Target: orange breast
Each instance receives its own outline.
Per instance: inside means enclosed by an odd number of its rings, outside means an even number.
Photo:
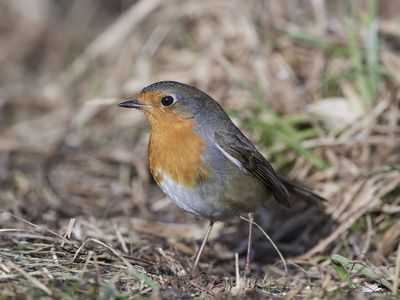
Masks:
[[[193,133],[195,123],[190,119],[186,119],[170,115],[168,120],[164,119],[162,123],[156,122],[151,122],[151,134],[149,144],[149,163],[151,171],[157,183],[162,183],[163,179],[162,174],[166,175],[172,180],[189,188],[197,187],[201,181],[208,181],[211,177],[211,169],[202,159],[200,155],[208,148],[201,137]]]

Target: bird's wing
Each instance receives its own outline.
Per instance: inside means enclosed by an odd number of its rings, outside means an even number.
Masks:
[[[217,133],[214,135],[216,145],[226,157],[234,163],[252,173],[266,185],[271,191],[278,202],[285,207],[290,208],[289,197],[288,191],[280,181],[272,166],[270,164],[257,150],[245,136],[237,129],[229,132]]]

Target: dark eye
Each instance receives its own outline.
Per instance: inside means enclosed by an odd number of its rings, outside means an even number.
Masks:
[[[161,102],[163,106],[169,106],[173,104],[174,102],[174,98],[171,96],[166,96],[162,98]]]

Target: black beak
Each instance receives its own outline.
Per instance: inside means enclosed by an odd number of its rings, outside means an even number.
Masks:
[[[146,105],[142,104],[139,100],[135,99],[135,100],[126,101],[119,104],[117,105],[120,107],[131,108],[142,109],[146,109],[147,107]]]

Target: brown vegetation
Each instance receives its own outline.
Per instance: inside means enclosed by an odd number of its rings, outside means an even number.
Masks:
[[[143,295],[155,298],[225,297],[252,298],[258,297],[315,298],[351,297],[363,299],[366,293],[395,294],[398,287],[400,261],[400,104],[399,89],[400,75],[399,4],[395,2],[362,1],[352,2],[290,0],[180,1],[143,0],[139,1],[85,1],[14,0],[0,2],[0,299],[9,297],[138,298]],[[200,265],[201,274],[193,279],[189,274],[194,255],[207,226],[206,222],[182,211],[163,195],[151,177],[147,164],[148,122],[141,114],[116,107],[120,101],[132,99],[143,87],[160,80],[174,80],[191,84],[207,92],[227,109],[234,120],[267,157],[278,171],[316,191],[328,200],[324,212],[295,200],[292,211],[273,206],[258,221],[275,242],[285,258],[287,271],[269,241],[260,233],[256,238],[251,277],[242,276],[236,267],[243,269],[248,225],[239,219],[215,226]],[[240,254],[240,260],[235,261],[235,253]]]

